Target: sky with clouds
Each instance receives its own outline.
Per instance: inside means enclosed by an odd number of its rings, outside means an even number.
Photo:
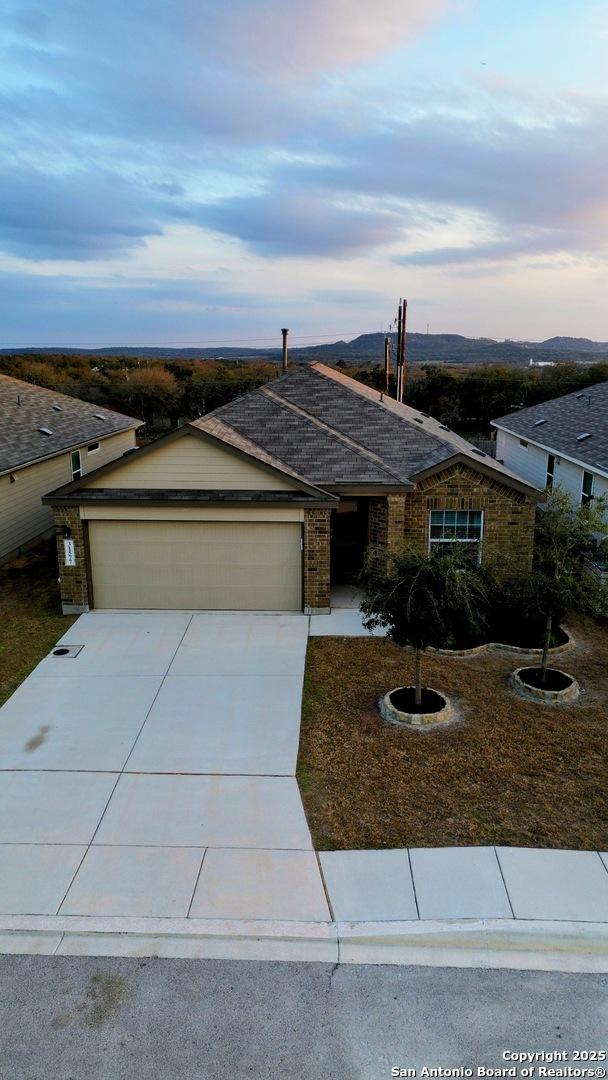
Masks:
[[[410,329],[535,340],[562,333],[608,340],[606,273],[608,269],[608,9],[602,0],[282,0],[60,0],[39,6],[26,0],[4,0],[0,8],[0,347],[43,345],[279,343],[279,327],[290,326],[294,345],[387,329],[400,294],[408,297]]]

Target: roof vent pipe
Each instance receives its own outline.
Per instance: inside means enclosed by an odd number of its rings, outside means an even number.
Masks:
[[[288,368],[288,345],[287,341],[289,330],[288,328],[281,328],[282,338],[282,373],[286,375]]]

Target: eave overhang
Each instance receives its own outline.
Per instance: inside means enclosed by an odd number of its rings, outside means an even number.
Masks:
[[[161,489],[104,489],[100,488],[69,490],[70,484],[42,498],[44,503],[51,506],[64,505],[97,505],[165,507],[169,506],[190,507],[243,507],[252,506],[306,508],[332,508],[338,504],[339,498],[322,491],[318,495],[296,490],[273,490]]]

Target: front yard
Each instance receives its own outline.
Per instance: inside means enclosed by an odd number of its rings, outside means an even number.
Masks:
[[[6,701],[38,662],[43,658],[74,621],[74,617],[61,616],[55,543],[51,541],[19,557],[10,564],[0,567],[0,705]]]
[[[413,682],[414,657],[383,638],[311,638],[309,642],[298,770],[298,777],[315,847],[322,849],[342,849],[495,844],[608,850],[608,634],[592,623],[573,624],[577,646],[555,659],[555,665],[575,675],[584,691],[577,702],[559,706],[535,705],[517,698],[507,686],[507,675],[525,661],[511,655],[491,651],[475,658],[424,657],[423,680],[451,697],[461,716],[457,723],[444,729],[419,733],[399,729],[380,720],[377,700],[391,688]]]

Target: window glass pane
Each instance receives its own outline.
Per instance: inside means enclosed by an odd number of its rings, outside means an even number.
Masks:
[[[482,534],[482,511],[430,511],[430,541],[448,550],[454,547],[456,543],[473,545],[476,551]]]
[[[587,495],[591,495],[593,488],[593,475],[586,471],[583,474],[583,492]]]

